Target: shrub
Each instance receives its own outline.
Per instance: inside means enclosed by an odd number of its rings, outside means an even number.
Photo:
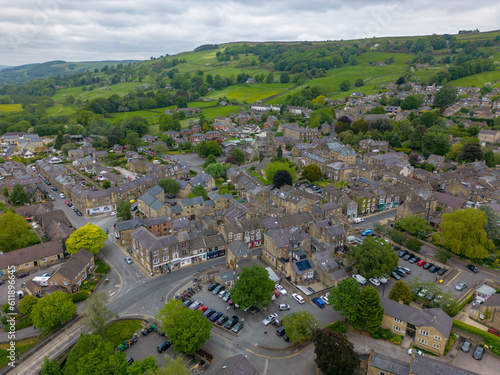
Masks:
[[[347,331],[344,321],[340,320],[330,324],[325,327],[327,329],[329,329],[333,331],[342,333],[346,333]]]
[[[402,341],[402,337],[398,335],[393,335],[393,336],[389,341],[394,344],[396,345],[400,345]]]
[[[500,338],[493,334],[476,327],[454,319],[453,326],[461,329],[477,336],[483,339],[488,346],[492,346],[495,348],[500,348]]]
[[[6,314],[10,312],[10,305],[8,303],[4,303],[1,307],[1,309],[5,314],[6,312]]]
[[[417,239],[413,237],[410,237],[407,241],[406,243],[406,247],[411,250],[419,252],[422,245],[422,242]]]
[[[380,335],[379,337],[378,333],[370,333],[370,334],[372,338],[377,340],[380,339]]]
[[[392,335],[390,331],[391,330],[383,329],[379,328],[377,332],[381,339],[386,340],[390,340],[390,339]]]
[[[450,333],[450,336],[447,343],[445,347],[445,350],[444,355],[446,355],[453,345],[456,340],[457,340],[457,336],[453,333]]]
[[[72,295],[72,299],[74,303],[76,303],[84,300],[88,298],[88,293],[85,291],[81,291],[77,292]]]

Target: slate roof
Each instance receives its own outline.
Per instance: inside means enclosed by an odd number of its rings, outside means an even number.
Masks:
[[[227,247],[230,252],[236,257],[241,257],[252,252],[252,248],[251,250],[242,240],[238,240],[231,242]]]
[[[327,228],[328,233],[332,236],[340,236],[345,234],[346,233],[342,227],[335,225]]]
[[[158,225],[170,222],[171,221],[170,216],[166,215],[161,216],[143,219],[143,225],[147,227]]]
[[[382,372],[386,372],[391,374],[400,375],[409,375],[410,371],[410,367],[409,364],[401,362],[395,359],[375,352],[371,357],[370,361],[368,366],[374,367]],[[428,373],[431,374],[432,372]]]
[[[329,251],[319,251],[314,253],[313,252],[313,256],[316,261],[321,269],[326,272],[339,268],[338,264],[335,260],[331,255]]]
[[[452,195],[447,194],[438,192],[433,193],[436,198],[438,202],[438,203],[457,208],[463,207],[462,206],[465,201],[465,198],[456,197]]]
[[[136,229],[142,226],[142,221],[139,219],[134,218],[134,219],[129,220],[125,221],[120,221],[116,223],[116,227],[118,231],[123,231],[132,229]]]
[[[154,187],[150,189],[147,193],[148,193],[152,196],[155,197],[160,194],[164,192],[162,188],[158,185],[155,185]]]
[[[23,264],[36,260],[52,256],[63,253],[64,251],[60,244],[54,240],[49,242],[43,243],[21,249],[8,252],[0,256],[0,269],[4,269],[9,266]]]
[[[83,270],[93,257],[93,256],[87,249],[82,249],[73,255],[72,254],[71,258],[56,272],[69,280],[74,280],[82,270]]]
[[[244,355],[241,354],[236,356],[228,358],[224,363],[220,369],[214,375],[253,375],[257,374],[257,372],[250,362]]]
[[[196,196],[196,197],[184,199],[180,201],[180,204],[185,207],[186,206],[190,206],[198,204],[202,204],[204,201],[203,197],[199,196]]]
[[[439,375],[480,375],[477,373],[473,372],[447,364],[425,356],[416,355],[412,362],[411,367],[412,374],[417,375],[426,375],[430,374]]]
[[[434,327],[439,332],[448,339],[453,323],[453,319],[447,315],[444,311],[439,308],[424,309],[422,310],[396,302],[385,297],[381,297],[381,304],[386,314],[392,317],[396,318],[414,325],[418,328],[428,326]]]
[[[345,269],[343,268],[330,272],[330,276],[335,280],[341,280],[348,277],[348,275]]]

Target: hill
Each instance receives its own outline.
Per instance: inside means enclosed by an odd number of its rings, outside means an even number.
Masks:
[[[22,84],[37,79],[45,79],[60,75],[65,75],[94,70],[96,69],[100,70],[105,66],[116,66],[120,64],[126,65],[140,62],[136,60],[112,61],[114,60],[104,61],[72,62],[67,62],[58,60],[42,63],[30,64],[13,67],[4,66],[0,66],[0,84],[6,83],[11,84]]]

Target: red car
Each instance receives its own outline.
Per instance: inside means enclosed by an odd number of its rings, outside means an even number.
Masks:
[[[275,290],[275,296],[276,298],[280,297],[281,293],[276,289]]]
[[[417,262],[417,264],[418,266],[422,266],[426,264],[427,262],[423,260],[421,260]]]
[[[204,305],[200,307],[197,309],[203,312],[205,312],[208,308],[208,307]]]
[[[69,206],[70,204],[71,206],[71,202],[69,200],[65,200],[65,204]]]

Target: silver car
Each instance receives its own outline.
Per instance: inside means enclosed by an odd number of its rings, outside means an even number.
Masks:
[[[455,287],[455,288],[457,291],[461,291],[467,288],[467,284],[464,282],[462,282],[458,284]]]

